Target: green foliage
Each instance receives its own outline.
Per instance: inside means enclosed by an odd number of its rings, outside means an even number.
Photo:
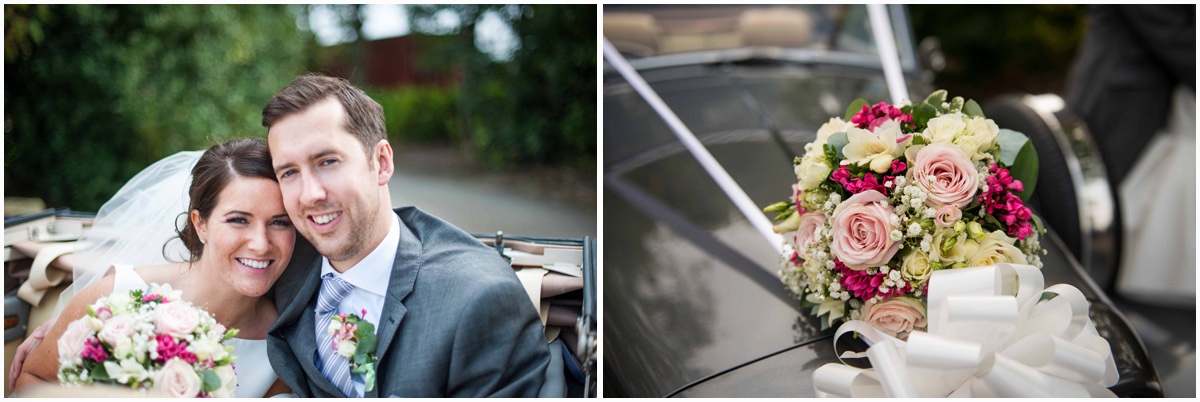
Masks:
[[[1039,164],[1038,158],[1031,141],[1025,143],[1019,152],[1013,164],[1010,168],[1010,173],[1014,179],[1022,182],[1023,187],[1023,191],[1015,194],[1022,200],[1027,202],[1032,195],[1037,183]]]
[[[205,370],[201,372],[202,386],[201,391],[207,393],[211,393],[221,388],[222,385],[220,377],[212,370]]]
[[[217,140],[262,135],[261,108],[273,94],[304,71],[305,51],[313,39],[297,29],[295,17],[285,5],[49,5],[43,10],[6,6],[5,120],[5,192],[10,195],[42,197],[48,205],[95,211],[130,177],[158,159],[183,150],[204,149]],[[24,36],[9,38],[16,27],[24,27]]]
[[[550,5],[504,6],[440,5],[409,7],[414,29],[421,30],[440,12],[454,12],[464,24],[457,33],[461,40],[440,42],[431,59],[446,61],[451,56],[464,69],[464,80],[458,96],[460,112],[469,139],[479,156],[493,165],[502,166],[522,163],[568,165],[587,169],[595,167],[596,143],[596,5]],[[475,47],[474,24],[489,12],[508,20],[520,44],[508,62],[492,61]]]
[[[382,90],[369,90],[368,94],[382,106],[385,118],[389,139],[396,144],[415,143],[439,143],[456,142],[460,140],[456,130],[457,90],[432,87],[401,87],[401,88]]]
[[[852,119],[854,115],[860,112],[864,106],[868,105],[867,101],[860,98],[856,99],[848,106],[844,116],[844,120],[848,122]]]
[[[831,161],[836,161],[845,159],[843,151],[844,147],[848,144],[848,135],[844,132],[838,132],[830,135],[826,141],[826,145],[831,146],[835,154],[836,159],[828,159]]]

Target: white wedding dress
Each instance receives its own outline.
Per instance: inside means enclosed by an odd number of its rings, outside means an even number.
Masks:
[[[191,171],[203,153],[201,150],[175,153],[151,165],[133,177],[99,210],[92,226],[79,241],[81,247],[75,253],[80,263],[73,267],[74,283],[61,294],[55,317],[80,290],[97,281],[112,267],[115,273],[113,291],[126,291],[147,288],[147,283],[133,270],[132,266],[148,266],[188,260],[189,252],[177,238],[175,230],[183,225],[189,205],[188,191],[191,181]],[[258,340],[234,338],[226,342],[235,348],[233,352],[238,357],[234,363],[238,381],[235,397],[261,398],[278,378],[269,363],[266,339]]]
[[[237,356],[234,366],[238,384],[233,396],[240,398],[262,398],[270,387],[278,378],[269,363],[267,352],[267,343],[265,339],[260,340],[233,338],[226,341],[226,345],[234,346],[233,355]],[[125,292],[136,289],[146,289],[149,285],[134,271],[132,266],[123,264],[114,264],[114,292]]]

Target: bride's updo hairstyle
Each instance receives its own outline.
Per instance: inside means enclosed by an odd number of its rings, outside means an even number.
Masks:
[[[183,214],[188,215],[195,209],[203,220],[207,220],[216,204],[222,191],[235,177],[262,178],[277,181],[272,166],[267,143],[261,139],[251,138],[230,141],[214,145],[204,152],[192,170],[192,181],[188,192],[190,201],[188,211]],[[190,255],[187,262],[195,262],[202,256],[203,246],[191,219],[185,219],[184,227],[177,231],[178,237],[183,243]]]

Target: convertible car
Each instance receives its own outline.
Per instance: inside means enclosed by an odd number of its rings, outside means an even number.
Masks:
[[[604,253],[603,396],[611,397],[815,397],[811,373],[821,365],[838,361],[832,345],[833,329],[824,329],[794,300],[777,277],[780,255],[672,130],[663,111],[654,108],[606,54],[604,67],[604,216],[607,241]],[[675,6],[609,5],[604,7],[604,38],[690,132],[751,201],[760,208],[787,197],[794,181],[792,162],[829,116],[841,116],[849,102],[860,97],[871,103],[890,100],[884,68],[866,6]],[[1081,204],[1087,175],[1051,174],[1043,167],[1037,192],[1062,196],[1045,188],[1064,185],[1071,197],[1033,204],[1042,217],[1061,215],[1074,219],[1047,219],[1051,227],[1041,243],[1050,253],[1042,258],[1047,283],[1066,283],[1081,289],[1091,303],[1091,318],[1113,349],[1121,379],[1111,390],[1119,396],[1162,396],[1158,376],[1138,335],[1088,274],[1104,265],[1102,237],[1090,217],[1103,211],[1095,203]],[[891,5],[886,10],[909,99],[920,99],[931,90],[924,67],[934,54],[917,50],[904,6]],[[1088,156],[1068,146],[1064,152],[1040,152],[1044,166],[1066,166],[1065,159]],[[1041,134],[1029,126],[1012,127],[1033,137]],[[1097,265],[1081,266],[1079,258]]]
[[[577,239],[515,236],[498,232],[494,234],[472,234],[482,243],[493,248],[512,265],[534,304],[539,308],[552,353],[551,369],[546,380],[564,384],[564,397],[597,397],[597,349],[596,260],[594,239],[587,237]],[[5,274],[5,373],[11,365],[16,349],[29,332],[54,316],[60,293],[71,283],[72,269],[86,257],[73,252],[87,249],[86,240],[95,220],[95,214],[64,209],[50,209],[4,218]],[[5,380],[5,396],[13,393]]]

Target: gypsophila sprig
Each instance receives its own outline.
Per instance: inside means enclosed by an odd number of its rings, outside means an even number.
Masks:
[[[779,212],[774,230],[783,235],[786,245],[779,274],[786,287],[828,327],[847,319],[863,319],[882,331],[900,336],[925,326],[925,292],[929,275],[936,270],[989,265],[1003,262],[1041,266],[1039,236],[1045,229],[1024,203],[1033,189],[1023,183],[1036,181],[1036,155],[1026,135],[1001,128],[985,117],[974,100],[948,99],[944,89],[913,105],[869,104],[861,99],[851,103],[844,119],[832,118],[818,129],[816,138],[794,162],[795,182],[790,199],[767,207],[765,212]]]
[[[222,343],[238,334],[238,329],[227,329],[205,311],[182,299],[181,292],[166,285],[151,284],[148,289],[118,292],[102,297],[88,307],[88,314],[71,323],[58,341],[59,363],[58,381],[66,386],[100,383],[126,386],[159,397],[232,397],[237,384],[233,361],[237,358],[232,354],[233,348]]]

